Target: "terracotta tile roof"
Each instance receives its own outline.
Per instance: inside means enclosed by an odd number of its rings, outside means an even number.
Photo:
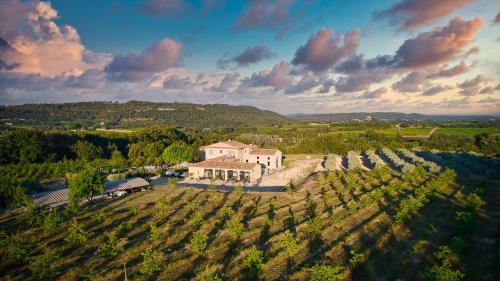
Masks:
[[[275,149],[269,149],[257,148],[253,148],[250,152],[250,154],[255,155],[272,155],[276,154],[279,150]]]
[[[232,162],[220,161],[215,161],[207,160],[209,161],[204,161],[196,163],[190,164],[189,167],[206,168],[226,169],[245,170],[251,170],[255,168],[259,164],[253,163],[240,162],[236,162],[230,161]]]

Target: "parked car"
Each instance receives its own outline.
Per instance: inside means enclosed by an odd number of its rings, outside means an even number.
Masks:
[[[165,176],[168,177],[179,177],[180,175],[180,173],[179,172],[175,172],[167,171],[166,173],[165,171]]]
[[[127,195],[129,193],[125,190],[120,190],[113,193],[115,194],[112,194],[116,197],[119,197]]]

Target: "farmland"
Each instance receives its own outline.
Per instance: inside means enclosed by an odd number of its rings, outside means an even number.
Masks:
[[[217,277],[223,280],[252,279],[273,280],[278,279],[307,280],[327,270],[339,280],[424,279],[441,270],[463,274],[467,280],[477,280],[485,274],[493,274],[493,261],[488,254],[498,217],[492,212],[498,204],[498,180],[494,172],[498,167],[498,160],[472,155],[386,149],[360,153],[352,152],[342,157],[347,169],[338,170],[334,165],[330,171],[312,174],[300,185],[283,192],[270,193],[220,192],[213,188],[203,189],[181,188],[174,185],[158,186],[153,190],[110,201],[97,201],[84,205],[84,209],[72,214],[60,209],[44,214],[32,211],[29,221],[26,216],[5,215],[1,218],[0,227],[4,236],[2,248],[5,256],[0,265],[1,275],[14,280],[24,280],[32,276],[63,280],[123,280],[125,266],[130,280],[162,279],[167,280],[212,280]],[[460,215],[465,212],[473,213],[474,223],[459,229]],[[485,203],[468,210],[471,198]],[[60,219],[52,229],[48,227],[55,213]],[[477,169],[470,169],[463,160],[476,163]],[[446,255],[453,263],[447,264],[441,256]],[[454,171],[445,169],[452,167],[460,171],[457,178]],[[44,271],[40,268],[45,264],[51,264]]]

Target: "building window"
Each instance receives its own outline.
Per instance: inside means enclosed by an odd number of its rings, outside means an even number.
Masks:
[[[259,156],[257,156],[257,159],[259,159]]]
[[[270,166],[270,162],[267,162],[267,166]]]
[[[270,157],[267,157],[268,160],[270,160]]]
[[[257,163],[258,164],[260,164],[258,160]]]
[[[248,163],[249,161],[247,158],[246,162]]]
[[[222,154],[222,150],[220,150],[220,154]]]

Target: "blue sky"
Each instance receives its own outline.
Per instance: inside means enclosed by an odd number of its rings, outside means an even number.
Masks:
[[[477,113],[500,114],[500,59],[496,53],[500,42],[500,24],[494,20],[500,10],[500,2],[496,0],[454,0],[450,1],[408,0],[363,1],[327,0],[239,0],[229,1],[215,0],[71,1],[57,0],[41,2],[36,1],[0,0],[5,24],[0,27],[0,36],[10,48],[0,49],[0,103],[15,104],[30,102],[66,102],[86,100],[112,100],[125,101],[131,99],[209,103],[248,104],[284,113],[307,112],[388,111],[397,106],[397,111],[431,113]],[[341,70],[342,65],[356,60],[360,65],[355,69]],[[430,50],[419,54],[419,45]],[[385,55],[385,61],[375,61]]]

